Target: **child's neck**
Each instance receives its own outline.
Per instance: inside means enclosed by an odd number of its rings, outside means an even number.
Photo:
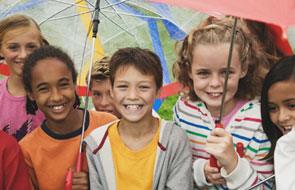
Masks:
[[[11,94],[13,96],[17,97],[26,96],[26,91],[21,77],[13,75],[9,76],[7,83],[7,89],[10,95]]]
[[[83,110],[75,109],[73,109],[69,115],[65,120],[60,121],[56,121],[49,119],[47,119],[46,124],[49,130],[56,134],[63,135],[68,134],[77,130],[82,127],[83,121]]]
[[[231,100],[230,99],[230,104],[229,102],[224,104],[223,115],[223,117],[227,115],[232,112],[232,111],[235,107],[237,104],[239,100],[235,99]],[[218,118],[220,114],[220,111],[221,107],[207,107],[212,117]]]
[[[126,146],[130,149],[134,151],[137,151],[142,149],[151,142],[157,132],[157,131],[159,127],[159,120],[157,119],[152,116],[150,118],[139,122],[128,122],[127,120],[121,119],[121,120],[118,125],[118,132],[121,139]]]

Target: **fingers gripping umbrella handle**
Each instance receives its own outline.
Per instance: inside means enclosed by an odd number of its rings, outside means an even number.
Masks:
[[[211,167],[215,167],[220,168],[217,166],[217,162],[216,158],[212,155],[210,155],[209,162]],[[215,126],[215,128],[223,128],[223,124],[219,123],[216,123]]]
[[[73,174],[74,174],[73,170],[70,169],[67,171],[66,180],[65,190],[72,190]],[[75,171],[77,172],[81,172],[82,170],[83,158],[83,154],[80,152],[79,151],[76,162],[76,167]]]

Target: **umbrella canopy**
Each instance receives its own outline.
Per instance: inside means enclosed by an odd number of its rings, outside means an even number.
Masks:
[[[157,2],[179,6],[183,7],[192,8],[205,12],[211,15],[223,14],[260,21],[262,22],[271,23],[285,27],[295,26],[295,11],[294,13],[295,5],[295,0],[284,0],[280,1],[274,0],[246,0],[248,1],[240,0],[222,0],[224,1],[216,0],[208,0],[204,1],[192,0],[181,0],[183,1],[175,0],[151,0],[149,1]]]
[[[295,27],[295,14],[294,10],[295,6],[295,0],[283,0],[279,2],[275,0],[249,0],[245,1],[241,0],[225,0],[221,1],[217,0],[208,0],[204,1],[188,0],[179,1],[175,0],[148,0],[150,1],[174,5],[182,7],[192,8],[206,13],[210,15],[216,16],[223,15],[228,15],[248,19],[262,22],[266,23],[271,32],[275,38],[276,43],[278,48],[286,55],[294,54],[291,47],[292,45],[294,50],[294,43],[290,45],[288,42],[288,32],[294,33],[294,28],[290,29],[289,27]],[[294,36],[289,35],[289,41],[294,41]]]
[[[175,50],[175,42],[185,37],[186,34],[203,20],[207,15],[193,9],[185,8],[159,3],[150,2],[145,0],[101,0],[99,17],[100,21],[94,55],[95,60],[105,55],[112,55],[118,48],[134,46],[151,49],[159,55],[164,72],[164,85],[162,98],[175,94],[180,87],[173,82],[171,70],[172,65],[176,58]],[[85,96],[86,92],[85,82],[86,74],[89,68],[91,52],[92,36],[90,29],[96,0],[17,0],[12,3],[8,0],[3,0],[0,4],[0,19],[6,16],[16,13],[22,13],[33,17],[41,27],[42,32],[51,44],[59,46],[68,52],[73,59],[80,74],[78,81],[80,95]],[[0,63],[0,75],[8,75],[9,73],[7,66]],[[161,101],[157,101],[156,111],[161,104]]]

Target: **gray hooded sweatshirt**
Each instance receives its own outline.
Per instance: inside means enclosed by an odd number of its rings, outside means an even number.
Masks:
[[[187,135],[184,130],[176,126],[174,122],[162,120],[161,124],[159,141],[158,144],[154,169],[153,180],[153,190],[189,190],[193,189],[192,164],[192,152]],[[111,147],[108,135],[108,129],[114,122],[105,125],[94,130],[84,141],[87,145],[87,157],[89,169],[90,189],[97,190],[116,190],[116,178]]]

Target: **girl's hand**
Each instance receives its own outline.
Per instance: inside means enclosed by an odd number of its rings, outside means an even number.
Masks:
[[[213,155],[218,161],[222,167],[226,170],[228,174],[232,172],[236,167],[238,162],[238,157],[236,152],[234,148],[233,141],[231,134],[226,131],[225,129],[221,128],[216,128],[211,131],[209,136],[207,138],[206,148],[205,149],[208,153]]]
[[[74,172],[72,186],[72,190],[87,190],[91,189],[89,187],[89,179],[88,172],[82,171],[80,172]]]
[[[226,182],[226,181],[221,175],[218,168],[214,167],[211,167],[209,161],[209,159],[205,164],[204,169],[204,173],[206,178],[208,182],[215,184],[225,184]]]

